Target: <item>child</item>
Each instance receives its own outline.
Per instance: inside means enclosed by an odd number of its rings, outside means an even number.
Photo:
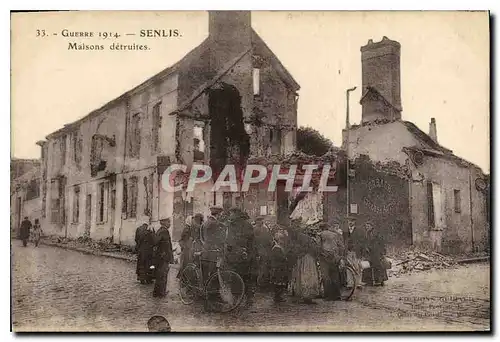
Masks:
[[[271,275],[271,282],[274,287],[274,300],[276,303],[285,301],[283,296],[288,286],[288,266],[287,259],[284,248],[285,236],[284,232],[277,232],[275,235],[272,248],[270,257]]]
[[[42,233],[41,226],[39,222],[39,219],[35,219],[35,221],[33,229],[33,241],[35,245],[37,248],[40,241]]]

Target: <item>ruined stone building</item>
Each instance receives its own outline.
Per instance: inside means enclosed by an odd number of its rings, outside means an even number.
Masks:
[[[41,184],[40,161],[35,159],[21,159],[13,158],[11,161],[11,186],[10,193],[11,215],[11,232],[16,236],[19,232],[20,223],[26,215],[33,223],[35,218],[41,219],[41,201],[40,186]]]
[[[364,204],[364,212],[379,211],[389,218],[397,214],[399,222],[395,229],[405,229],[406,243],[430,247],[448,252],[479,251],[489,247],[489,210],[488,179],[479,167],[457,156],[450,150],[440,145],[438,140],[436,119],[430,118],[429,134],[422,131],[413,123],[403,120],[400,91],[400,44],[385,37],[379,42],[369,41],[367,45],[361,48],[362,70],[362,124],[349,128],[349,134],[344,130],[344,146],[353,160],[366,154],[374,163],[400,165],[408,172],[408,182],[397,187],[381,180],[369,179],[374,185],[369,191],[378,193],[380,197],[391,197],[398,191],[402,200],[394,212],[394,207],[388,207],[383,203],[375,203],[364,195],[356,199]],[[409,198],[406,210],[400,206],[405,202],[405,197]],[[384,221],[382,214],[380,225],[387,226],[389,221]]]
[[[43,228],[46,233],[69,237],[88,236],[93,239],[112,238],[115,243],[133,244],[135,230],[141,222],[156,222],[162,218],[173,218],[172,232],[174,241],[180,237],[186,215],[199,212],[206,213],[211,205],[238,205],[239,195],[222,191],[215,194],[201,190],[193,194],[180,191],[175,193],[164,191],[161,186],[161,177],[165,169],[171,164],[183,164],[189,167],[194,163],[212,165],[216,174],[227,162],[242,165],[251,157],[285,154],[294,150],[297,122],[297,103],[299,86],[280,61],[252,28],[250,12],[209,12],[209,36],[177,63],[82,118],[48,135],[45,141],[39,143],[42,150],[41,193]]]
[[[12,181],[17,178],[18,178],[27,172],[33,169],[33,168],[40,167],[40,160],[36,159],[27,159],[13,158],[11,159],[10,170],[10,180]]]

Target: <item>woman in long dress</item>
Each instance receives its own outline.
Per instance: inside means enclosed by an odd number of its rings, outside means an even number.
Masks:
[[[185,221],[185,227],[182,233],[180,238],[179,243],[181,247],[181,257],[179,270],[177,276],[178,279],[180,279],[180,276],[183,270],[188,263],[192,262],[192,247],[194,239],[193,228],[193,218],[189,214]]]
[[[135,237],[137,252],[137,266],[136,271],[138,280],[143,284],[148,284],[152,283],[153,277],[153,273],[150,267],[153,265],[154,232],[151,229],[147,224],[142,224],[136,231],[136,237]]]
[[[35,247],[38,247],[41,237],[42,232],[40,222],[39,224],[39,219],[35,219],[35,222],[33,228],[33,241],[35,245]]]
[[[292,278],[291,282],[292,294],[296,297],[300,298],[305,304],[312,304],[314,303],[313,299],[318,297],[320,292],[319,275],[316,262],[317,254],[319,250],[319,245],[315,238],[309,234],[301,230],[297,221],[293,222],[289,232],[292,242],[296,259],[296,263],[292,271]]]
[[[286,241],[286,236],[284,232],[277,232],[273,240],[273,246],[269,254],[270,278],[270,282],[274,288],[274,302],[277,303],[285,301],[284,295],[287,289],[289,280],[289,274],[288,270],[287,257],[285,249]]]
[[[347,251],[346,256],[348,264],[351,266],[355,273],[355,279],[348,279],[347,284],[352,284],[356,282],[358,288],[362,288],[362,278],[361,280],[362,272],[361,261],[366,252],[366,237],[364,232],[362,228],[357,227],[354,217],[348,217],[348,229],[346,233],[346,239]]]

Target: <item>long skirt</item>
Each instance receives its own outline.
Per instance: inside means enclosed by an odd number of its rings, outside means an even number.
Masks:
[[[137,261],[137,266],[136,270],[137,276],[139,281],[144,282],[151,282],[153,278],[153,272],[150,268],[153,263],[153,253],[152,248],[150,251],[140,250],[138,254]]]
[[[320,286],[319,281],[319,276],[315,259],[309,254],[306,254],[306,255],[298,259],[297,263],[294,268],[292,272],[292,292],[295,296],[308,300],[315,298],[319,295]]]
[[[181,254],[179,272],[178,270],[177,278],[180,279],[181,273],[183,270],[188,264],[193,262],[193,257],[192,252],[193,254],[192,248],[186,246],[186,247],[183,248]]]
[[[163,297],[166,295],[167,289],[167,283],[169,270],[170,266],[168,262],[160,262],[155,271],[155,282],[153,294],[154,297]]]

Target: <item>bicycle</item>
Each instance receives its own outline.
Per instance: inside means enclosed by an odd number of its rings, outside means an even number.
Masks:
[[[223,256],[218,256],[216,261],[205,259],[201,259],[201,253],[198,252],[194,254],[199,258],[199,266],[195,263],[191,263],[185,266],[181,272],[180,281],[180,295],[182,303],[186,305],[191,305],[198,298],[202,298],[205,302],[205,308],[211,311],[226,313],[236,309],[241,303],[245,294],[245,285],[241,276],[237,273],[222,266]],[[209,275],[205,282],[203,278],[202,261],[216,263],[215,271]],[[218,249],[214,250],[208,250],[208,252],[216,252],[220,254],[221,250]]]

